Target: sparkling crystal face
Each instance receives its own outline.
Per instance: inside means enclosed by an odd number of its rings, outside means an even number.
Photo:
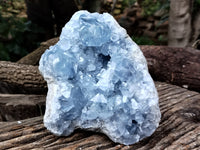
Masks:
[[[80,11],[75,13],[69,22],[65,26],[62,31],[59,42],[44,53],[41,58],[39,68],[41,72],[48,84],[48,90],[46,106],[46,110],[44,118],[44,125],[52,132],[57,135],[69,135],[77,128],[87,129],[88,130],[99,131],[106,134],[112,141],[128,145],[133,144],[146,137],[151,135],[158,126],[161,116],[158,104],[158,95],[152,79],[148,72],[146,61],[138,46],[134,43],[123,28],[119,26],[112,16],[106,13],[102,14],[94,13],[90,13],[86,11]]]

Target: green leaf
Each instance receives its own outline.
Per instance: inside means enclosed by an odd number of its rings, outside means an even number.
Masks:
[[[7,49],[4,47],[3,43],[0,42],[0,60],[3,61],[9,61],[10,59]]]
[[[138,37],[137,36],[133,36],[132,38],[134,42],[138,44],[139,45],[155,45],[154,41],[147,37],[142,36]]]

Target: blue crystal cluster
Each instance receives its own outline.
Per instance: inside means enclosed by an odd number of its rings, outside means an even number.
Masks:
[[[45,51],[40,60],[39,70],[48,84],[48,91],[46,105],[46,110],[44,118],[44,125],[52,132],[57,135],[70,135],[75,129],[79,128],[101,132],[107,135],[112,141],[128,145],[133,144],[146,137],[151,135],[158,126],[161,116],[158,104],[158,95],[153,80],[149,74],[146,61],[138,46],[134,43],[123,28],[119,26],[113,17],[107,13],[102,14],[94,13],[90,13],[86,11],[77,11],[63,29],[58,43]]]

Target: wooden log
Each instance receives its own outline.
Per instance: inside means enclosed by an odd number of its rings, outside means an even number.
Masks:
[[[182,87],[188,88],[188,89],[200,92],[200,51],[192,48],[179,48],[163,46],[141,46],[141,50],[142,50],[148,62],[149,71],[154,80],[158,81],[162,81],[181,86]]]
[[[43,115],[44,114],[45,106],[45,102],[46,96],[44,95],[25,95],[5,94],[0,94],[0,121],[13,121],[25,119]]]
[[[0,93],[13,93],[11,94],[17,93],[44,94],[46,94],[47,90],[47,86],[46,83],[43,78],[40,74],[37,66],[25,65],[14,63],[4,61],[0,61]]]
[[[47,131],[42,122],[42,117],[38,117],[20,121],[16,122],[6,123],[1,123],[0,130],[0,149],[4,150],[5,149],[22,150],[25,149],[45,149],[49,150],[54,149],[64,149],[68,150],[73,149],[79,150],[84,149],[90,150],[99,149],[114,150],[118,149],[127,150],[168,150],[200,150],[200,93],[190,91],[186,89],[164,83],[158,82],[156,84],[160,98],[159,102],[162,114],[162,118],[159,126],[152,136],[144,139],[138,143],[129,146],[125,146],[111,141],[105,135],[93,132],[85,131],[81,130],[77,130],[71,135],[67,137],[58,137]]]
[[[177,85],[179,86],[189,88],[187,89],[192,90],[200,92],[200,51],[192,48],[179,48],[164,46],[140,46],[140,47],[144,54],[148,62],[149,70],[154,80],[159,81],[166,82]],[[21,63],[32,65],[38,64],[39,59],[41,55],[50,45],[54,45],[58,40],[58,38],[55,38],[51,40],[44,43],[45,47],[42,46],[21,60],[25,60],[20,62]]]

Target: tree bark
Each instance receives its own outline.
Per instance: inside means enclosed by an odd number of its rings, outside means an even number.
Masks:
[[[154,80],[158,81],[162,81],[181,86],[182,87],[188,88],[188,89],[200,92],[200,51],[190,48],[175,48],[164,46],[141,46],[141,50],[142,50],[146,58],[148,63],[149,71]]]
[[[190,48],[178,48],[163,46],[140,46],[140,47],[144,54],[147,60],[150,73],[155,81],[164,81],[173,84],[188,88],[188,89],[200,92],[200,51]],[[38,70],[37,66],[31,66],[5,62],[0,62],[0,93],[23,93],[42,94],[46,93],[47,89],[46,83],[43,79]],[[35,63],[39,60],[39,56],[30,54]],[[39,49],[42,51],[45,49]]]
[[[189,43],[190,38],[191,34],[191,13],[193,2],[193,0],[171,0],[170,3],[170,10],[169,21],[168,40],[168,46],[182,47],[186,47]]]
[[[4,94],[0,94],[0,121],[13,121],[25,119],[43,115],[44,114],[45,106],[45,102],[46,96],[44,95],[26,95]]]
[[[76,130],[73,134],[67,137],[58,137],[47,131],[43,124],[42,117],[38,117],[25,120],[20,121],[22,122],[1,123],[0,130],[0,149],[4,150],[10,148],[18,150],[38,148],[43,149],[85,149],[90,150],[99,149],[114,150],[118,149],[127,150],[165,150],[179,150],[188,149],[196,150],[200,149],[200,105],[200,94],[196,92],[189,91],[183,88],[182,88],[164,83],[157,82],[156,85],[160,98],[159,102],[162,115],[162,118],[159,126],[152,136],[144,139],[138,143],[129,146],[125,146],[120,144],[115,143],[108,139],[105,135],[98,133],[80,130]]]
[[[25,65],[8,62],[2,61],[0,61],[0,93],[11,93],[13,94],[18,93],[22,93],[41,94],[45,94],[47,91],[47,87],[46,83],[43,78],[40,74],[37,66]]]

